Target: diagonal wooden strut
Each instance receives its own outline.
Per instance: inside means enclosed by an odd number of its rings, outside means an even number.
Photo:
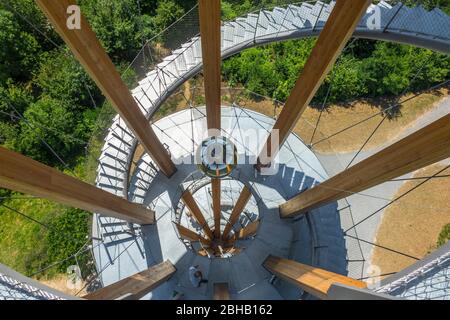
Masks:
[[[270,255],[263,264],[264,267],[277,276],[287,281],[313,295],[321,299],[328,299],[328,291],[333,284],[343,284],[351,287],[360,288],[366,288],[366,284],[364,282],[321,269],[299,263],[295,261],[281,258]]]
[[[279,136],[279,146],[281,147],[306,108],[314,96],[328,73],[331,69],[370,3],[370,0],[337,0],[333,10],[324,27],[304,67],[273,128],[273,130],[278,130]],[[272,159],[276,156],[276,149],[272,150],[271,141],[271,136],[270,134],[263,148],[258,159],[259,166],[268,165]]]
[[[176,269],[170,261],[165,261],[165,262],[155,265],[144,271],[138,273],[84,296],[83,298],[90,300],[112,300],[117,299],[138,300],[156,288],[170,278],[176,271]]]
[[[182,195],[181,199],[189,210],[192,215],[197,222],[202,228],[205,233],[209,238],[211,241],[213,238],[213,234],[206,221],[202,213],[195,200],[190,192],[191,191],[186,190]]]
[[[229,220],[226,225],[221,239],[226,240],[227,237],[233,226],[235,225],[244,209],[248,202],[251,196],[251,192],[249,188],[245,186],[244,186],[238,199],[230,215]]]
[[[221,180],[216,178],[217,179],[211,179],[212,199],[212,203],[214,219],[214,236],[218,239],[220,238],[221,218]]]
[[[252,236],[256,235],[258,229],[260,224],[260,220],[256,220],[256,221],[250,223],[245,227],[241,229],[231,237],[230,237],[225,241],[226,246],[230,246],[234,245],[235,241],[238,240],[243,240]]]
[[[221,103],[220,99],[221,89],[221,72],[220,68],[221,62],[221,54],[220,50],[221,40],[221,0],[199,0],[200,33],[201,37],[202,53],[205,94],[207,121],[208,129],[213,129],[220,130],[221,126]]]
[[[341,199],[354,193],[359,192],[389,180],[450,157],[450,113],[436,121],[367,158],[320,184],[296,196],[280,206],[280,216],[285,217],[291,217],[327,203]]]
[[[127,87],[123,82],[119,74],[83,15],[80,16],[80,28],[69,29],[67,25],[69,15],[67,12],[69,6],[76,5],[76,0],[36,0],[36,2],[54,26],[56,30],[71,49],[74,54],[103,93],[123,119],[147,152],[166,175],[171,176],[176,170],[175,166],[170,157],[167,151],[161,143]]]
[[[175,223],[176,226],[179,234],[181,238],[182,238],[189,241],[198,241],[202,243],[202,244],[206,246],[211,247],[211,240],[209,240],[203,237],[197,233],[179,224]]]
[[[155,220],[155,215],[153,211],[147,209],[140,205],[133,203],[75,178],[62,173],[55,169],[2,147],[0,147],[0,187],[9,189],[45,198],[70,206],[93,212],[95,212],[125,220],[133,223],[144,224],[152,224]]]

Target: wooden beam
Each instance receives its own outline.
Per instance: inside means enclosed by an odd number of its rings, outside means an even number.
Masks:
[[[450,157],[450,113],[436,121],[356,164],[322,183],[301,193],[280,206],[280,217],[291,217],[327,203],[341,199],[354,193],[359,192],[405,174]]]
[[[218,240],[220,237],[221,229],[220,231],[221,223],[221,183],[220,179],[211,179],[212,197],[212,203],[214,219],[214,235]]]
[[[237,235],[237,239],[241,240],[252,236],[256,234],[259,226],[260,222],[259,220],[256,220],[240,230],[239,231]]]
[[[296,262],[296,261],[281,258],[270,255],[263,264],[264,267],[277,276],[287,281],[313,295],[321,299],[327,299],[328,291],[333,284],[342,284],[357,288],[365,288],[367,287],[365,283],[354,279],[331,272]]]
[[[148,121],[140,109],[137,103],[124,83],[112,62],[103,48],[83,15],[81,15],[81,23],[79,29],[68,29],[67,24],[69,16],[67,12],[68,7],[76,4],[76,0],[36,0],[36,2],[51,22],[59,34],[66,43],[105,96],[127,124],[146,151],[152,158],[159,167],[167,176],[171,176],[176,170],[175,166],[170,157],[167,151],[159,140]]]
[[[203,245],[211,247],[211,241],[203,237],[197,233],[179,224],[175,223],[176,226],[178,230],[180,237],[187,240],[192,241],[198,241],[202,243]]]
[[[213,299],[216,300],[230,300],[229,286],[228,283],[214,283],[214,294]]]
[[[330,15],[308,59],[275,124],[272,130],[278,130],[279,136],[279,146],[281,147],[316,93],[324,79],[331,69],[353,32],[364,13],[371,2],[370,0],[356,0],[352,1],[342,0],[337,0],[333,10]],[[271,159],[275,157],[276,150],[271,151],[271,136],[270,134],[259,156],[258,167],[268,165]],[[267,161],[262,160],[266,154]]]
[[[141,298],[156,288],[170,278],[177,270],[169,260],[164,262],[153,266],[148,269],[121,280],[115,283],[100,289],[92,293],[85,295],[83,298],[90,300],[112,300],[121,298],[137,300]]]
[[[191,193],[187,190],[182,194],[181,198],[184,203],[190,212],[194,217],[194,218],[199,224],[202,228],[207,236],[212,240],[213,238],[213,234],[206,221],[201,211]]]
[[[155,215],[153,211],[149,210],[138,204],[132,203],[124,199],[67,175],[55,169],[0,146],[0,187],[32,195],[49,199],[63,204],[92,212],[100,213],[109,216],[140,224],[152,224],[155,220]]]
[[[221,40],[221,0],[199,0],[199,8],[200,30],[202,50],[203,69],[206,105],[207,123],[208,129],[216,129],[220,130],[221,126],[221,101],[220,97],[221,91],[221,72],[220,68],[221,60],[221,54],[220,50]]]
[[[245,186],[244,186],[238,199],[234,207],[227,223],[224,230],[222,237],[223,240],[225,240],[234,225],[235,225],[248,202],[251,196],[251,192],[249,188]]]
[[[228,246],[233,246],[236,240],[243,240],[256,234],[259,227],[260,221],[261,220],[257,220],[255,221],[250,223],[245,227],[241,229],[231,237],[229,237],[226,241],[225,239],[225,244],[228,248]]]

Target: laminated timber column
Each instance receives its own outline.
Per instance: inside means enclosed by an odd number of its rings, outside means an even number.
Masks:
[[[69,16],[67,13],[68,7],[76,4],[76,0],[36,0],[36,2],[54,26],[56,30],[71,49],[74,54],[116,110],[127,124],[146,151],[156,163],[164,174],[171,176],[176,170],[175,166],[166,150],[159,140],[148,121],[142,112],[105,51],[83,15],[80,16],[80,29],[68,29],[67,24]]]
[[[331,69],[370,3],[372,0],[337,0],[333,10],[330,15],[308,59],[277,120],[272,130],[278,130],[279,134],[279,146],[281,147],[316,93],[326,76]],[[270,134],[262,150],[258,163],[261,165],[268,165],[267,161],[260,161],[265,154],[269,161],[276,156],[275,150],[271,151],[271,137]]]
[[[271,255],[264,261],[263,266],[272,273],[296,286],[301,288],[307,292],[321,299],[328,299],[328,291],[333,284],[342,284],[359,289],[363,289],[367,287],[364,282],[321,269],[299,263],[295,261],[277,257]]]
[[[436,121],[356,164],[318,185],[301,193],[280,206],[280,217],[291,217],[327,203],[341,199],[354,193],[359,192],[405,174],[450,157],[450,113]]]
[[[221,60],[221,54],[220,50],[221,40],[221,0],[199,0],[199,8],[200,30],[202,50],[203,70],[204,79],[207,125],[210,135],[220,134],[221,124],[221,72],[220,68]],[[220,205],[221,191],[221,183],[219,179],[212,179],[211,183],[212,187],[213,210],[215,227],[214,230],[214,236],[220,239],[220,229],[221,209]]]
[[[176,269],[170,261],[165,261],[146,270],[119,281],[115,283],[100,289],[83,297],[84,299],[93,300],[112,300],[120,298],[130,300],[138,300],[156,288],[170,278],[176,271]]]
[[[215,238],[219,239],[220,238],[221,216],[221,180],[216,178],[217,179],[211,179],[212,198],[212,202],[214,219],[214,234]]]
[[[100,213],[109,216],[140,224],[151,224],[155,222],[155,213],[139,205],[131,202],[72,177],[62,173],[55,169],[47,166],[36,161],[2,147],[0,147],[0,187],[29,194],[36,196],[45,198],[70,206],[82,209],[87,211]]]
[[[202,213],[195,200],[190,192],[191,191],[186,190],[182,195],[181,199],[199,224],[201,226],[205,233],[209,238],[211,241],[213,238],[213,234],[206,221]]]
[[[220,68],[221,60],[221,54],[220,50],[221,40],[221,0],[199,0],[199,8],[200,30],[202,50],[203,68],[206,107],[207,121],[208,129],[213,129],[220,130],[221,126],[221,103],[220,99],[221,89],[221,72]]]
[[[251,196],[251,192],[249,188],[245,186],[244,187],[230,215],[229,220],[226,226],[225,227],[222,237],[223,240],[226,240],[226,238],[234,225],[235,225],[248,202]]]

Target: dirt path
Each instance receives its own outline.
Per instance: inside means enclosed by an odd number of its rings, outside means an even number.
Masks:
[[[52,288],[67,294],[72,295],[76,295],[80,290],[80,288],[75,288],[71,289],[68,285],[68,277],[65,275],[59,275],[49,280],[40,280],[38,281]],[[88,293],[86,291],[84,288],[78,295],[78,296],[82,296]],[[83,281],[81,284],[81,288],[86,285]]]

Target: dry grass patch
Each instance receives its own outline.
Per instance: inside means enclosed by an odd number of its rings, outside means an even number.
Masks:
[[[382,119],[383,115],[377,115],[380,111],[380,103],[376,101],[361,101],[354,103],[351,107],[343,105],[333,105],[323,112],[312,142],[315,143],[339,131],[371,116],[374,117],[329,139],[314,145],[314,150],[321,153],[344,153],[357,151],[363,144]],[[435,107],[443,97],[448,95],[448,89],[443,89],[423,94],[402,104],[398,116],[392,119],[386,119],[369,141],[364,149],[370,149],[381,145],[397,137],[404,130],[413,125],[416,120]],[[307,108],[300,120],[296,124],[293,131],[302,138],[303,142],[310,143],[320,113],[317,109]],[[241,98],[239,102],[241,106],[261,113],[271,117],[280,113],[282,109],[269,99],[263,99],[259,101]],[[407,94],[401,100],[409,99],[413,94]]]
[[[385,211],[376,236],[376,243],[422,259],[426,254],[436,249],[439,234],[444,226],[450,222],[450,179],[445,177],[431,179],[420,187],[388,207]],[[372,256],[372,264],[379,266],[382,273],[396,272],[405,268],[412,264],[416,260],[379,248],[375,247]],[[416,177],[430,176],[446,167],[441,164],[435,164],[414,172]],[[412,180],[404,183],[394,196],[397,197],[418,184],[424,180]],[[446,169],[439,175],[450,174],[450,169]]]

